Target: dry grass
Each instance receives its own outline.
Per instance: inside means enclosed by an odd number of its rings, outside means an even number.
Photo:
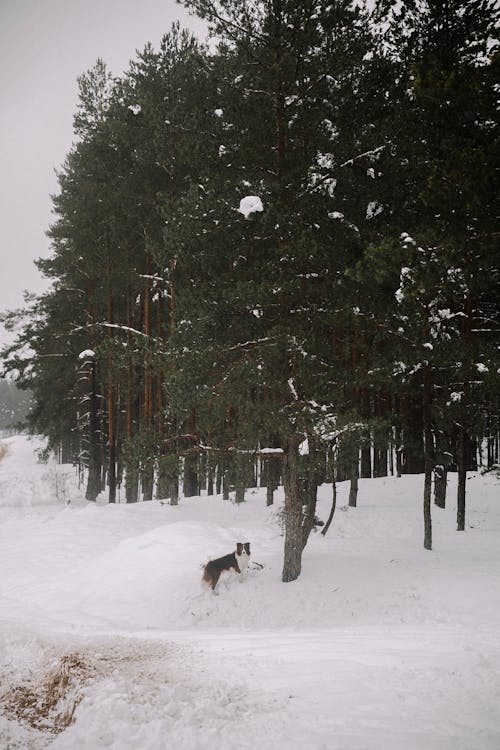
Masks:
[[[0,698],[0,706],[8,717],[26,724],[35,729],[56,734],[61,732],[73,722],[75,711],[83,696],[82,689],[84,683],[95,675],[95,669],[89,664],[77,652],[63,656],[59,661],[56,666],[44,675],[40,681],[12,687]]]
[[[7,454],[8,450],[6,445],[1,443],[0,444],[0,460]]]

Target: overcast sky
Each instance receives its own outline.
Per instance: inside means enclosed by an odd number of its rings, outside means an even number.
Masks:
[[[73,141],[72,122],[77,100],[77,77],[91,67],[100,56],[114,75],[120,75],[128,66],[128,61],[149,41],[156,47],[175,19],[204,36],[203,26],[173,0],[0,0],[0,311],[22,306],[24,288],[38,293],[44,289],[44,283],[33,263],[34,259],[48,254],[49,247],[45,232],[52,220],[50,194],[57,190],[55,169],[59,169]],[[0,345],[8,340],[0,324]]]

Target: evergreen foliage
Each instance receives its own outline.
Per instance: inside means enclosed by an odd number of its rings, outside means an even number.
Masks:
[[[177,503],[181,474],[186,495],[218,491],[241,502],[259,464],[270,502],[281,475],[285,490],[284,582],[299,577],[303,550],[315,522],[316,486],[330,477],[351,479],[350,505],[356,505],[358,476],[424,471],[425,547],[432,548],[430,498],[432,473],[459,469],[458,529],[465,527],[465,471],[476,446],[485,441],[488,468],[499,460],[499,275],[495,210],[498,154],[496,4],[486,1],[378,3],[373,12],[349,0],[297,2],[286,0],[187,0],[184,4],[206,19],[219,41],[209,50],[175,25],[156,51],[148,44],[121,79],[112,78],[101,60],[79,79],[80,99],[74,122],[76,141],[60,173],[50,237],[53,255],[37,264],[53,285],[44,296],[29,299],[25,310],[6,314],[7,324],[20,327],[16,342],[3,351],[4,371],[18,374],[18,385],[34,393],[29,425],[88,467],[87,499],[94,501],[106,485],[113,503],[122,484],[127,502],[158,497]]]

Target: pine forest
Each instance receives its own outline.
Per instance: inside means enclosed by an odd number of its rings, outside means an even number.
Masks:
[[[74,144],[59,172],[49,236],[52,253],[36,263],[51,285],[45,294],[27,297],[25,308],[4,313],[4,324],[17,334],[2,353],[3,373],[32,395],[28,429],[48,437],[50,448],[81,467],[89,502],[105,492],[110,503],[158,499],[174,505],[184,496],[221,494],[225,501],[244,502],[247,488],[265,485],[269,505],[279,484],[285,488],[283,582],[299,578],[304,547],[315,525],[333,520],[336,481],[350,481],[349,505],[356,506],[358,478],[422,474],[422,541],[432,550],[432,506],[456,503],[457,531],[466,529],[466,470],[498,468],[500,436],[500,277],[497,221],[499,145],[497,103],[500,68],[498,3],[488,0],[417,0],[363,4],[349,0],[185,0],[182,4],[206,21],[212,36],[205,44],[175,24],[156,50],[148,43],[121,77],[113,77],[101,58],[79,78],[79,102],[74,117]],[[317,488],[332,482],[333,498],[330,519],[317,519]],[[445,497],[448,471],[458,472],[458,497]]]

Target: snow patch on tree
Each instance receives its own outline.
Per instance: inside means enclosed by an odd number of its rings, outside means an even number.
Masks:
[[[259,212],[263,212],[264,208],[263,207],[262,201],[259,196],[249,195],[241,199],[239,206],[239,212],[243,214],[247,218],[253,213]]]
[[[307,436],[304,441],[300,444],[298,449],[299,455],[304,456],[310,455],[309,454],[309,442]]]
[[[95,353],[92,349],[87,349],[83,351],[78,355],[79,360],[83,360],[94,359],[95,357]]]
[[[383,205],[376,201],[372,201],[367,205],[366,214],[366,219],[369,220],[374,218],[381,213],[384,209]]]

